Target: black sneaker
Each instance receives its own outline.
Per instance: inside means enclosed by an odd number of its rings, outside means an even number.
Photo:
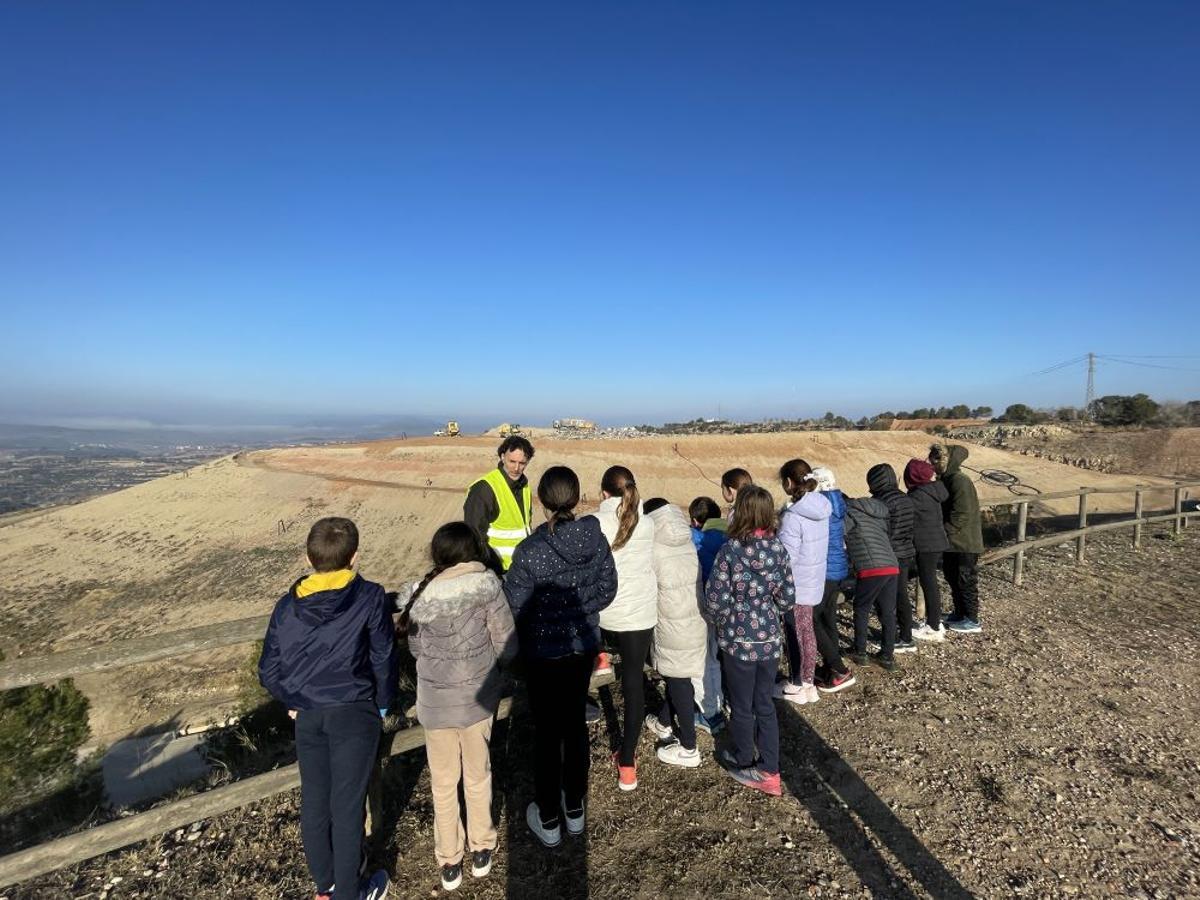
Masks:
[[[462,862],[451,865],[443,865],[441,869],[441,875],[442,887],[447,891],[452,891],[459,887],[462,881]]]
[[[889,672],[895,671],[896,664],[893,656],[885,656],[882,652],[877,654],[872,655],[871,660],[874,664]]]
[[[857,666],[863,666],[867,665],[869,658],[866,653],[855,652],[849,655],[851,659]]]
[[[917,653],[917,647],[915,641],[898,639],[895,643],[894,648],[894,653]]]
[[[489,849],[472,851],[472,864],[471,873],[474,878],[482,878],[488,875],[491,871],[493,858],[493,851]]]

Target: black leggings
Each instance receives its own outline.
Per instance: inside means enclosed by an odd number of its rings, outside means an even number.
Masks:
[[[684,749],[691,750],[696,748],[696,732],[693,706],[695,694],[691,679],[665,676],[666,696],[658,716],[660,724],[672,728]]]
[[[823,664],[820,673],[825,678],[831,673],[844,674],[848,670],[840,653],[837,614],[839,594],[843,593],[844,580],[826,580],[821,603],[813,611],[814,632]]]
[[[898,635],[897,639],[910,644],[913,640],[912,632],[913,626],[913,608],[908,589],[908,581],[915,564],[913,557],[905,557],[898,561],[899,572],[896,582],[896,615]]]
[[[916,559],[917,573],[925,604],[926,622],[930,628],[936,630],[941,627],[941,609],[940,588],[937,576],[937,569],[942,557],[942,551],[918,552]]]
[[[645,686],[644,671],[653,637],[654,628],[636,631],[604,631],[603,635],[606,643],[620,655],[620,679],[624,708],[622,737],[620,749],[620,765],[625,766],[635,765],[636,750],[645,716]]]

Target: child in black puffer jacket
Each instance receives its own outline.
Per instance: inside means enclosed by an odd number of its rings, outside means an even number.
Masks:
[[[871,607],[877,608],[882,630],[881,650],[873,659],[888,672],[895,668],[894,653],[896,634],[896,583],[898,563],[888,532],[889,512],[887,504],[870,497],[848,500],[844,524],[847,553],[857,580],[854,598],[854,624],[855,628],[853,660],[861,666],[867,662],[867,633]]]
[[[542,843],[551,848],[561,844],[561,820],[564,813],[568,832],[579,835],[584,830],[589,754],[585,707],[593,666],[600,645],[599,612],[613,602],[618,586],[613,554],[596,518],[574,519],[580,495],[579,479],[571,469],[557,465],[546,470],[538,485],[538,497],[549,519],[518,545],[503,585],[515,620],[521,655],[525,665],[530,706],[535,724],[535,800],[526,807],[526,825]]]
[[[867,474],[867,483],[872,497],[885,503],[889,509],[888,531],[892,547],[897,557],[896,610],[898,632],[895,648],[896,653],[916,653],[916,645],[913,639],[913,613],[908,594],[908,581],[911,573],[915,568],[915,549],[913,541],[913,530],[915,510],[913,500],[899,488],[895,471],[890,464],[882,463],[871,468]]]

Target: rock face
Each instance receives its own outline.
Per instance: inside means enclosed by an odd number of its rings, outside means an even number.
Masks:
[[[1057,444],[1070,443],[1078,436],[1076,432],[1062,426],[1050,424],[1030,425],[1009,425],[997,424],[980,427],[955,428],[947,432],[947,439],[961,440],[1018,453],[1091,471],[1114,473],[1124,471],[1117,456],[1110,454],[1078,454],[1057,449]]]

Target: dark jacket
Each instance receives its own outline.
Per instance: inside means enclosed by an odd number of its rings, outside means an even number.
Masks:
[[[950,549],[943,522],[943,504],[949,496],[946,486],[939,481],[923,484],[913,485],[908,492],[914,506],[913,542],[917,553],[940,552]]]
[[[298,580],[277,603],[267,629],[259,665],[259,679],[266,691],[292,709],[303,710],[364,701],[374,702],[378,708],[390,708],[394,701],[398,671],[398,659],[390,607],[382,586],[356,575],[345,587],[297,597],[296,589],[303,579]]]
[[[969,454],[967,448],[960,445],[951,445],[946,448],[946,463],[941,479],[946,486],[949,496],[942,506],[945,528],[951,551],[963,553],[981,554],[984,550],[979,502],[975,486],[971,478],[960,470]]]
[[[509,663],[517,650],[513,619],[498,577],[481,563],[473,562],[455,565],[432,579],[412,604],[408,641],[409,649],[417,663],[417,717],[425,728],[465,728],[492,717],[497,710],[504,682],[499,666]],[[417,584],[407,585],[400,591],[395,605],[403,609]]]
[[[851,566],[859,578],[898,573],[898,561],[888,534],[889,512],[887,504],[873,498],[855,498],[847,501],[847,511],[844,523],[847,552]]]
[[[888,531],[892,546],[898,559],[912,559],[916,552],[913,541],[914,506],[911,498],[899,489],[896,473],[890,464],[882,463],[871,468],[867,474],[867,483],[872,496],[886,504],[889,511]]]
[[[463,520],[474,527],[482,535],[486,538],[491,523],[498,518],[500,511],[498,502],[491,486],[483,481],[478,481],[469,488],[463,507]],[[513,493],[517,507],[524,515],[523,490],[529,482],[523,473],[515,483],[505,475],[507,482]],[[497,467],[503,469],[502,463],[498,463]]]
[[[505,578],[504,589],[515,620],[521,653],[535,659],[551,659],[579,653],[593,653],[599,649],[599,612],[611,604],[617,593],[617,574],[612,552],[596,518],[589,515],[579,520],[557,524],[552,534],[546,522],[517,547]]]
[[[821,492],[830,502],[832,510],[829,522],[829,542],[825,577],[827,581],[841,581],[849,576],[849,565],[845,544],[844,521],[846,510],[846,498],[840,490],[835,488]]]

